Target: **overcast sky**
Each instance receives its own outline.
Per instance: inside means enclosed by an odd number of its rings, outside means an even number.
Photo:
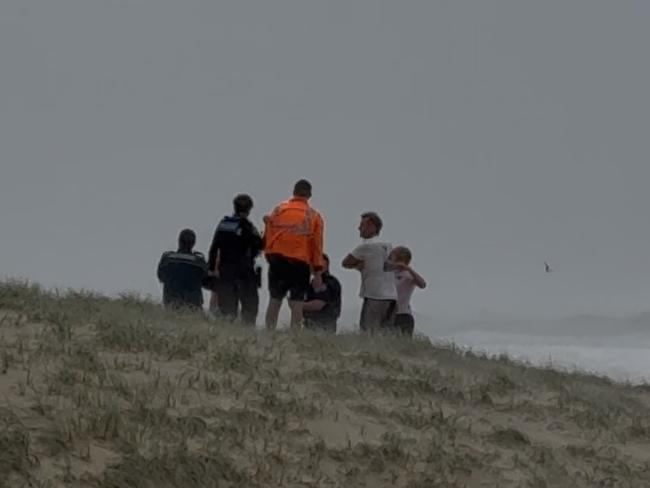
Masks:
[[[112,293],[127,289],[160,296],[154,271],[161,252],[174,247],[179,229],[192,226],[199,234],[199,249],[206,251],[216,222],[230,210],[233,194],[247,191],[256,199],[255,220],[288,195],[296,178],[307,177],[314,183],[314,205],[325,214],[327,249],[337,263],[357,242],[358,215],[364,210],[375,209],[385,218],[385,239],[414,248],[414,264],[431,285],[415,297],[417,311],[433,316],[631,314],[650,309],[650,5],[647,0],[402,0],[261,0],[257,1],[95,0],[1,0],[0,15],[0,275],[26,277],[50,286],[83,287]],[[357,275],[335,268],[346,289],[346,308],[356,307]],[[544,273],[545,259],[556,271]]]

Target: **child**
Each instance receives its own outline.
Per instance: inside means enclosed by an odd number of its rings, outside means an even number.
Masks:
[[[389,268],[394,271],[397,291],[397,307],[395,321],[395,329],[408,336],[413,336],[414,326],[414,319],[410,305],[410,301],[415,287],[422,289],[426,288],[426,282],[421,276],[410,267],[412,256],[411,252],[407,247],[400,246],[393,249],[389,256],[388,263]]]

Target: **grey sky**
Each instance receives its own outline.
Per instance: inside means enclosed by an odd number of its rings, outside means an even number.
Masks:
[[[389,240],[413,246],[416,266],[431,284],[415,298],[416,309],[429,315],[631,313],[650,309],[650,192],[646,189],[650,178],[650,5],[647,1],[575,0],[318,1],[4,0],[0,3],[0,275],[27,277],[46,284],[89,288],[110,292],[126,289],[160,295],[153,271],[162,251],[174,247],[177,232],[186,225],[199,231],[199,247],[205,251],[218,218],[229,212],[232,195],[243,190],[256,199],[255,220],[287,195],[296,178],[309,177],[315,185],[314,204],[327,218],[327,249],[337,263],[357,242],[358,213],[374,208],[384,216]],[[347,307],[355,306],[357,275],[338,270],[347,292]],[[542,265],[548,259],[557,271],[547,276]]]

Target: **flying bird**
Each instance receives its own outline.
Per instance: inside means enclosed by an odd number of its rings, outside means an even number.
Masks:
[[[549,262],[544,262],[545,268],[546,273],[551,273],[553,271],[549,264],[547,263]]]

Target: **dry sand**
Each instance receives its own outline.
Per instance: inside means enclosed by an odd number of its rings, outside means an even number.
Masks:
[[[650,387],[619,385],[603,378],[528,367],[503,358],[487,359],[422,340],[284,333],[268,334],[206,322],[202,317],[168,314],[153,304],[127,296],[117,300],[77,293],[56,296],[19,283],[0,283],[0,488],[9,487],[381,487],[650,487]]]

